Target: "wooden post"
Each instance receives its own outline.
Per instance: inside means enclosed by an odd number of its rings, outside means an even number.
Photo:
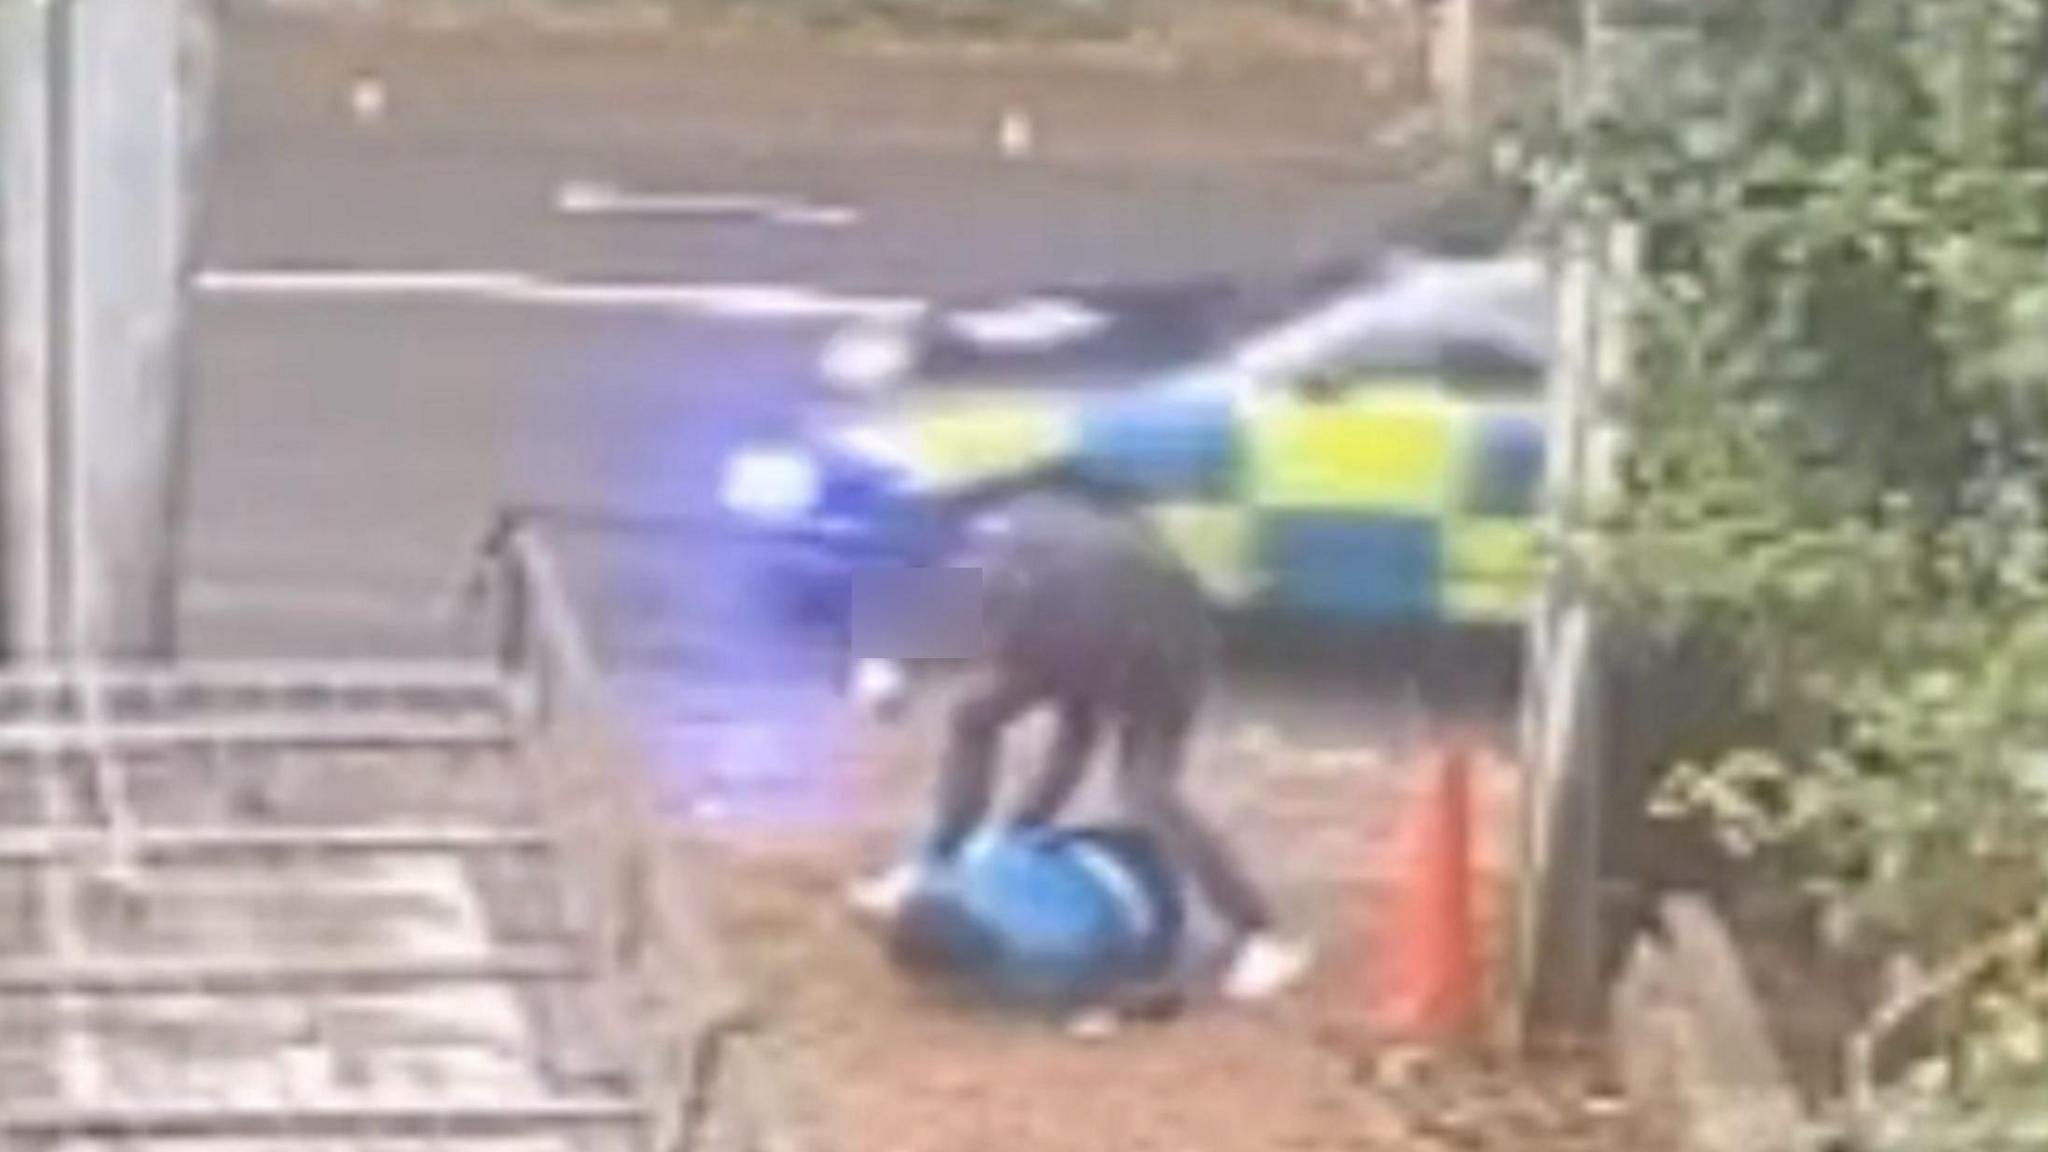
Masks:
[[[1453,140],[1463,142],[1472,139],[1477,130],[1476,76],[1478,35],[1477,0],[1430,0],[1434,16],[1430,38],[1430,65],[1431,83],[1442,123]]]
[[[1532,628],[1523,742],[1531,782],[1525,792],[1515,987],[1518,1023],[1525,1039],[1548,1032],[1581,1032],[1596,1026],[1605,1008],[1607,880],[1604,818],[1612,755],[1606,711],[1612,649],[1599,614],[1575,579],[1568,548],[1554,569]],[[1563,541],[1611,491],[1622,442],[1611,418],[1613,397],[1626,386],[1629,361],[1625,308],[1639,241],[1629,221],[1580,221],[1568,229],[1558,255],[1557,354],[1550,383],[1547,519]],[[1607,23],[1602,0],[1587,0],[1583,99],[1608,99]]]
[[[1515,974],[1516,1018],[1524,1037],[1588,1025],[1600,1004],[1594,959],[1599,951],[1597,910],[1599,825],[1598,781],[1600,721],[1596,622],[1571,578],[1567,554],[1553,568],[1530,628],[1522,752],[1530,779],[1524,791]],[[1596,334],[1594,318],[1597,270],[1587,235],[1569,234],[1557,257],[1558,352],[1550,384],[1547,518],[1561,544],[1585,493]]]

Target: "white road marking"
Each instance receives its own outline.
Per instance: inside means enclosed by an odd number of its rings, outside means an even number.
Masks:
[[[517,292],[526,278],[513,272],[446,270],[220,270],[210,269],[199,272],[195,284],[202,293],[256,296],[481,296]]]
[[[1034,121],[1028,113],[1020,109],[1008,108],[1002,113],[997,130],[997,143],[1000,154],[1008,159],[1022,159],[1030,155],[1036,143],[1036,129]]]
[[[859,210],[843,205],[817,203],[790,197],[744,194],[664,194],[631,192],[603,182],[571,181],[559,186],[554,205],[559,214],[575,217],[665,217],[719,219],[749,219],[780,226],[811,228],[846,228],[861,222]]]
[[[388,110],[389,96],[387,87],[380,78],[365,75],[357,78],[350,86],[348,96],[350,111],[357,122],[367,124],[382,120]]]
[[[735,320],[884,320],[914,317],[926,309],[925,301],[907,296],[843,294],[803,285],[665,282],[600,282],[550,279],[526,273],[498,270],[211,269],[199,273],[194,284],[201,293],[225,298],[286,300],[367,301],[410,298],[569,309],[664,312]]]

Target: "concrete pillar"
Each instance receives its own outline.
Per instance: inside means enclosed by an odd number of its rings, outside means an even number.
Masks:
[[[183,391],[177,364],[181,319],[183,125],[179,114],[178,51],[181,24],[177,6],[160,0],[69,0],[73,20],[70,250],[73,300],[70,317],[71,478],[69,650],[81,656],[167,657],[173,647],[176,487],[183,477],[174,443]]]
[[[5,572],[0,599],[5,605],[4,651],[12,657],[46,654],[56,647],[56,618],[54,579],[50,387],[49,267],[50,255],[48,118],[50,8],[37,0],[0,0],[0,274],[0,342],[4,342],[4,357],[0,357],[0,439],[5,520],[0,539]]]
[[[6,6],[10,59],[5,133],[8,369],[6,420],[10,652],[17,657],[168,658],[175,646],[175,595],[183,465],[182,294],[190,219],[185,184],[203,152],[211,88],[211,13],[182,0],[0,0]]]

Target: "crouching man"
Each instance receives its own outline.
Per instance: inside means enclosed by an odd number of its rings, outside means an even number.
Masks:
[[[984,531],[978,547],[987,586],[989,642],[965,691],[953,707],[937,790],[934,826],[914,858],[854,888],[853,903],[868,915],[891,920],[932,869],[940,872],[990,819],[1005,733],[1034,712],[1051,710],[1058,730],[1042,769],[1007,825],[1021,832],[1052,827],[1083,780],[1103,735],[1117,744],[1114,780],[1125,820],[1148,838],[1222,920],[1234,939],[1222,989],[1235,1000],[1266,1000],[1294,986],[1311,964],[1307,945],[1278,935],[1267,900],[1229,845],[1183,795],[1183,770],[1210,674],[1216,640],[1201,588],[1168,548],[1122,510],[1072,495],[1043,493],[1018,501]]]

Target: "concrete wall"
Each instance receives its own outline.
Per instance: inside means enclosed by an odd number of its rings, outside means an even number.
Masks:
[[[158,658],[170,655],[185,400],[182,379],[182,281],[193,202],[186,186],[200,169],[210,108],[211,31],[205,0],[77,0],[54,6],[7,0],[4,13],[7,97],[0,129],[5,257],[8,646],[11,655]]]

